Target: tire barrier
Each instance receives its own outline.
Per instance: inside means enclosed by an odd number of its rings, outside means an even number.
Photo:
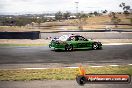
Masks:
[[[30,31],[28,32],[0,32],[0,39],[40,39],[41,38],[40,33],[40,31]]]

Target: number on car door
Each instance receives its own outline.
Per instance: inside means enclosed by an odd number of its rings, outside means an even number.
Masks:
[[[88,46],[87,42],[85,38],[81,36],[76,36],[77,40],[77,44],[78,48],[84,48],[88,47]]]

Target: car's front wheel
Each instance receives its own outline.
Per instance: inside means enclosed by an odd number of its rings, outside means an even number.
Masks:
[[[66,45],[65,48],[66,51],[72,51],[73,50],[73,46],[71,45]]]
[[[99,48],[99,44],[95,42],[94,44],[93,42],[92,49],[94,49],[95,50]]]

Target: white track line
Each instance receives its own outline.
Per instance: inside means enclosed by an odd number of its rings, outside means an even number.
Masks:
[[[132,64],[128,64],[128,65],[132,65]]]
[[[41,70],[46,69],[50,69],[48,68],[23,68],[21,69],[30,70],[40,70],[43,69]]]
[[[41,70],[46,69],[59,69],[57,68],[22,68],[20,69],[31,70],[40,70],[43,69]],[[78,67],[62,67],[65,68],[71,68],[75,69],[76,68],[80,68]]]
[[[29,70],[37,70],[50,69],[58,69],[56,68],[22,68],[20,69]],[[70,68],[75,69],[80,67],[61,67],[64,68]],[[104,67],[102,66],[89,66],[92,67]]]
[[[89,66],[92,67],[105,67],[103,66]]]
[[[56,68],[22,68],[20,69],[31,70],[37,70],[50,69],[58,69]],[[60,67],[63,68],[70,68],[75,69],[80,67]],[[103,67],[105,66],[88,66],[91,67],[96,68]],[[108,65],[111,66],[116,67],[121,65]],[[132,65],[132,64],[128,64],[128,65]]]
[[[67,68],[80,68],[78,67],[64,67]]]
[[[120,65],[110,65],[108,66],[112,66],[115,67]]]

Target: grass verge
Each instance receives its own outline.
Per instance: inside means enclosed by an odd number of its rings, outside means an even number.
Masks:
[[[37,69],[31,70],[16,69],[14,70],[0,70],[0,81],[18,81],[33,80],[46,80],[44,79],[49,80],[74,80],[77,74],[79,74],[78,68],[56,68],[52,69],[45,69],[41,70],[43,69],[35,70]],[[123,66],[113,67],[107,66],[105,67],[96,68],[94,67],[95,68],[91,67],[85,67],[87,75],[88,74],[128,74],[132,75],[132,66]]]
[[[0,44],[0,46],[47,46],[49,44],[44,43],[46,44]]]

